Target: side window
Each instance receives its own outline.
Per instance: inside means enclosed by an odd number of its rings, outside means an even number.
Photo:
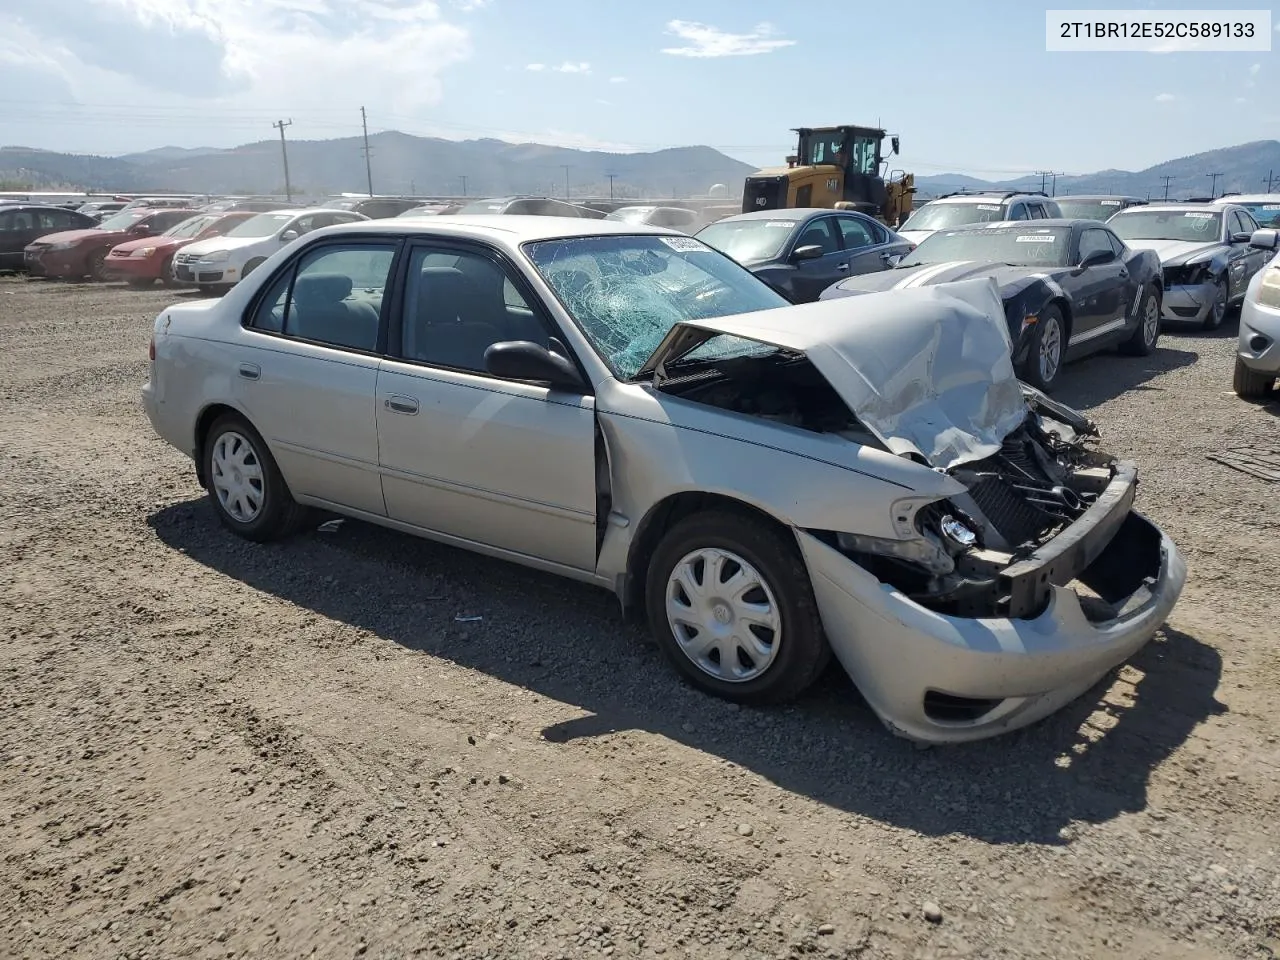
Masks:
[[[47,230],[61,230],[74,229],[70,224],[70,218],[64,216],[61,212],[51,211],[39,211],[36,215],[37,223],[40,229]]]
[[[1019,202],[1013,205],[1008,214],[1006,219],[1011,220],[1024,220],[1028,219],[1026,207],[1023,203]]]
[[[1100,251],[1104,251],[1110,256],[1114,257],[1114,251],[1106,231],[1095,228],[1082,230],[1078,262],[1082,262],[1090,254]]]
[[[310,215],[299,218],[288,225],[286,229],[291,229],[298,233],[300,236],[315,228],[316,215]]]
[[[1125,252],[1125,246],[1119,237],[1109,231],[1105,231],[1107,237],[1113,250],[1117,257],[1122,257]]]
[[[852,217],[839,217],[837,219],[845,250],[852,250],[867,246],[874,245],[876,241],[871,229],[864,222]]]
[[[1047,214],[1045,208],[1042,203],[1028,203],[1029,219],[1047,219]]]
[[[410,257],[405,289],[401,355],[404,359],[486,375],[484,353],[491,344],[522,339],[549,346],[548,333],[532,307],[500,264],[479,253],[464,251],[448,254],[454,260],[453,266],[438,266],[442,252],[418,248]]]
[[[391,244],[345,244],[319,247],[305,254],[292,270],[286,271],[271,284],[250,324],[255,329],[341,348],[368,351],[376,349],[382,300],[395,250]]]
[[[333,225],[345,223],[358,222],[362,219],[359,215],[348,213],[328,215],[325,223],[317,223],[315,227]],[[371,214],[367,213],[363,215],[373,220],[375,217]],[[385,213],[380,216],[386,217]]]
[[[794,245],[793,249],[811,245],[818,245],[822,247],[824,255],[837,252],[839,248],[831,222],[833,218],[829,217],[823,217],[814,221],[804,228]]]
[[[0,232],[15,232],[17,228],[16,225],[16,215],[12,212],[0,212]]]

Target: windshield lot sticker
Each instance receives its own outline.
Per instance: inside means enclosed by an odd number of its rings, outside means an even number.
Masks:
[[[977,204],[975,208],[979,210],[990,211],[996,211],[1000,210],[1000,205]]]
[[[765,227],[772,228],[777,228],[790,229],[794,227],[795,223],[794,221],[768,221]]]
[[[1120,206],[1120,201],[1116,200],[1103,200],[1099,203],[1104,206]]]
[[[1267,211],[1271,211],[1280,210],[1280,204],[1266,204],[1262,206],[1263,210]]]
[[[679,252],[701,252],[710,249],[701,242],[691,237],[661,237],[662,242],[672,249]]]
[[[1211,213],[1193,212],[1186,212],[1183,214],[1184,218],[1207,219],[1211,219],[1216,215]]]
[[[1038,235],[1020,235],[1016,237],[1016,242],[1044,242],[1053,243],[1057,238],[1050,234],[1040,234]]]

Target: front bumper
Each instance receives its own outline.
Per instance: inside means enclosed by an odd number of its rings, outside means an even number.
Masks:
[[[28,250],[24,252],[24,265],[31,276],[79,278],[85,275],[87,271],[84,252],[72,249],[63,251],[38,250],[34,251]]]
[[[1262,373],[1280,376],[1280,309],[1260,305],[1254,299],[1247,297],[1241,306],[1238,346],[1238,356],[1243,364],[1250,369]]]
[[[109,255],[104,262],[105,267],[110,275],[128,279],[146,279],[155,280],[161,277],[162,260],[152,257],[134,257],[130,256],[118,257]]]
[[[894,733],[920,742],[953,743],[982,739],[1036,722],[1073,700],[1148,642],[1174,607],[1186,580],[1186,565],[1172,541],[1140,513],[1128,511],[1114,536],[1089,563],[1133,587],[1127,596],[1112,599],[1104,614],[1100,601],[1084,601],[1069,587],[1050,582],[1046,607],[1028,619],[952,617],[929,610],[872,576],[837,550],[805,532],[797,532],[827,635],[834,653],[875,712]],[[959,703],[976,709],[958,719],[944,708]]]
[[[1208,282],[1195,285],[1172,285],[1165,288],[1162,301],[1162,319],[1175,322],[1191,322],[1200,323],[1207,319],[1212,308],[1217,289],[1215,283]]]
[[[173,262],[173,274],[176,281],[201,285],[234,284],[239,278],[239,271],[237,267],[229,265],[224,261],[212,263],[195,259],[187,259],[179,255]]]

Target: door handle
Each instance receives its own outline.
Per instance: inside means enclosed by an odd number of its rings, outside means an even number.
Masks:
[[[384,402],[385,407],[393,412],[410,415],[416,415],[419,409],[419,404],[416,398],[400,395],[391,395]]]
[[[846,271],[849,269],[849,265],[847,262],[836,265],[835,269],[839,271]]]
[[[239,374],[242,378],[252,380],[259,380],[261,372],[260,368],[257,364],[247,363],[240,363],[238,370]]]
[[[1119,276],[1122,280],[1128,278],[1129,274],[1127,269],[1122,268],[1119,273]]]

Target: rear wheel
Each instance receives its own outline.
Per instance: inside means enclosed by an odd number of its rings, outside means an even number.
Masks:
[[[1203,323],[1203,330],[1216,330],[1222,323],[1226,315],[1228,300],[1227,284],[1225,278],[1218,278],[1215,282],[1214,298],[1209,311]]]
[[[1242,398],[1259,398],[1265,396],[1272,386],[1275,380],[1274,376],[1252,370],[1237,356],[1235,363],[1233,378],[1233,388],[1235,393]]]
[[[1041,311],[1034,326],[1028,357],[1024,363],[1023,380],[1047,394],[1058,379],[1066,346],[1065,326],[1060,308],[1052,303]]]
[[[1146,292],[1139,311],[1139,321],[1138,326],[1129,339],[1122,344],[1121,350],[1129,355],[1142,356],[1149,355],[1155,350],[1160,331],[1161,315],[1160,293],[1154,288],[1149,288]]]
[[[825,638],[806,568],[793,537],[753,516],[718,510],[697,513],[677,523],[663,538],[650,563],[646,579],[646,604],[650,628],[663,652],[681,674],[695,686],[724,699],[751,704],[776,703],[793,699],[814,682],[830,660],[830,649]]]
[[[280,538],[295,532],[305,520],[306,510],[294,500],[269,450],[259,434],[242,416],[227,413],[214,423],[206,438],[203,454],[207,490],[214,509],[223,525],[245,539],[262,542]]]
[[[246,277],[265,262],[265,258],[255,258],[247,262],[242,272],[241,277]]]

